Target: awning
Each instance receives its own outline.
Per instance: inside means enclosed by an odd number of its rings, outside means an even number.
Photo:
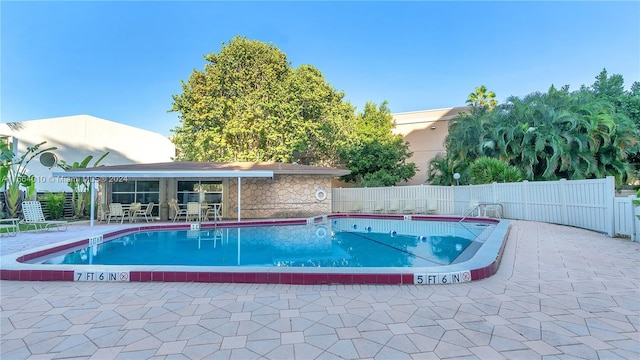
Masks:
[[[55,177],[80,178],[86,178],[109,179],[109,177],[128,178],[197,178],[201,177],[236,178],[274,178],[274,172],[265,170],[200,170],[178,171],[168,171],[164,170],[160,171],[146,170],[147,171],[133,170],[97,170],[94,168],[91,170],[78,170],[56,171],[51,174]]]

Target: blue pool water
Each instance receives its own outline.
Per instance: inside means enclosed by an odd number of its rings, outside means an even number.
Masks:
[[[353,219],[337,219],[324,224],[284,226],[239,227],[235,228],[220,227],[215,229],[137,232],[65,254],[61,254],[40,262],[46,264],[154,265],[221,266],[308,267],[425,267],[453,264],[457,259],[469,257],[469,249],[477,249],[478,246],[469,246],[481,242],[481,234],[489,230],[494,225],[478,225],[460,224],[456,222]]]

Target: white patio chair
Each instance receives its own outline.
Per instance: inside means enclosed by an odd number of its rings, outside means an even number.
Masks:
[[[147,223],[148,223],[150,219],[153,221],[152,215],[152,211],[155,205],[154,202],[150,202],[146,207],[145,209],[139,208],[135,210],[131,216],[132,216],[132,221],[137,221],[138,218],[144,218]]]
[[[405,199],[403,206],[403,210],[402,208],[403,213],[408,213],[413,214],[415,211],[416,210],[415,205],[415,201],[412,199],[407,199],[406,201]]]
[[[170,207],[173,211],[174,212],[173,221],[174,222],[179,219],[183,216],[186,217],[187,213],[187,209],[181,209],[178,204],[177,199],[171,199],[168,203]]]
[[[109,204],[109,215],[107,221],[109,225],[112,218],[116,219],[120,218],[120,222],[123,223],[125,217],[128,217],[128,212],[125,211],[121,203],[113,203]]]
[[[200,220],[201,216],[201,204],[198,202],[189,202],[187,203],[186,216],[185,221],[188,222],[190,218],[191,219],[195,219],[196,221]]]
[[[389,203],[388,213],[396,213],[398,212],[400,208],[398,199],[391,199]]]
[[[385,209],[385,205],[384,200],[377,200],[374,204],[372,211],[375,213],[384,213]]]
[[[362,211],[362,201],[361,203],[360,199],[356,199],[351,203],[351,207],[350,211],[354,213],[358,213]]]
[[[101,203],[103,204],[100,204],[100,212],[99,216],[100,218],[99,222],[105,221],[108,220],[109,214],[110,212],[109,205],[105,203]]]
[[[426,214],[437,214],[437,200],[433,198],[428,198],[426,201]]]

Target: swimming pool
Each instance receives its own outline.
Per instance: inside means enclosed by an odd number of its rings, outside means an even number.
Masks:
[[[199,230],[161,230],[138,232],[86,247],[41,261],[37,259],[32,262],[48,264],[107,265],[170,265],[203,266],[314,267],[426,267],[452,264],[466,249],[478,249],[469,246],[489,225],[478,226],[454,222],[430,221],[415,221],[404,225],[395,220],[367,219],[335,219],[315,224],[211,228]]]
[[[124,281],[178,281],[312,284],[327,283],[441,284],[469,281],[490,276],[497,268],[508,230],[508,222],[489,219],[459,222],[459,218],[430,216],[365,215],[334,214],[319,218],[278,221],[264,221],[220,224],[215,228],[210,224],[203,224],[201,229],[191,229],[189,224],[169,224],[135,227],[20,255],[13,269],[7,269],[3,259],[2,279],[21,280]],[[164,260],[161,254],[170,254]]]

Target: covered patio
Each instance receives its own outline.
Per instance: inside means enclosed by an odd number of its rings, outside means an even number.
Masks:
[[[96,185],[91,187],[91,223],[96,217],[95,210],[100,220],[104,217],[95,203],[108,204],[113,202],[128,203],[138,202],[145,203],[153,202],[159,206],[153,215],[164,221],[174,218],[175,212],[167,206],[172,199],[184,206],[189,202],[212,203],[219,207],[221,218],[259,218],[297,216],[312,216],[331,212],[331,179],[348,174],[349,170],[294,164],[271,162],[167,162],[165,163],[120,165],[67,170],[53,173],[53,177],[68,178],[82,178]]]

